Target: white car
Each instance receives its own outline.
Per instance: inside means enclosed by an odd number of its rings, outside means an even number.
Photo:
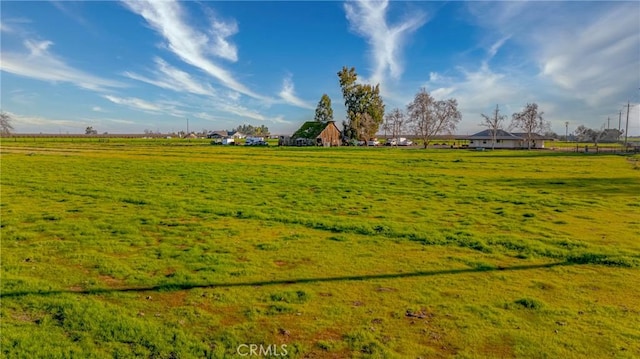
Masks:
[[[398,143],[399,146],[409,146],[413,145],[413,141],[410,140],[405,138],[401,138],[399,142]]]

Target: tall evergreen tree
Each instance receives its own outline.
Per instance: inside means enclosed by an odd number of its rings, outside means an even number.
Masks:
[[[329,121],[333,121],[333,110],[331,104],[331,99],[327,94],[323,94],[319,102],[315,111],[315,121],[327,123]]]
[[[345,103],[347,115],[347,121],[343,122],[344,130],[344,135],[349,138],[366,141],[374,136],[383,120],[384,114],[384,104],[380,95],[379,84],[374,86],[367,84],[357,84],[357,75],[354,68],[343,67],[338,74],[339,80]]]

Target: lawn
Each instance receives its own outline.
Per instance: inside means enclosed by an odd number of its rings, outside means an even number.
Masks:
[[[383,148],[258,148],[209,146],[208,141],[138,140],[20,139],[15,142],[4,139],[1,146],[1,352],[6,358],[65,357],[241,358],[252,344],[290,358],[433,358],[446,357],[633,358],[640,354],[640,157],[551,152],[438,150]]]

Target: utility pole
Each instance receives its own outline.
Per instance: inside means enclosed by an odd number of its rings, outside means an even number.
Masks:
[[[624,147],[625,153],[627,150],[627,144],[628,132],[629,118],[630,104],[628,101],[627,110],[626,124],[625,135]]]
[[[565,123],[565,142],[569,142],[568,135],[568,126],[569,122],[567,120]]]
[[[620,109],[619,114],[619,125],[618,130],[620,133],[621,127],[621,115],[622,111]]]
[[[189,133],[189,119],[188,118],[186,119],[187,125],[187,136]]]
[[[607,126],[607,130],[611,129],[610,128],[610,117],[608,117]]]

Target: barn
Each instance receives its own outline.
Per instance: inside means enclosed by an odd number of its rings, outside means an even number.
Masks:
[[[321,146],[325,147],[340,146],[342,141],[341,133],[334,121],[323,122],[315,121],[307,121],[290,137],[289,145],[300,146]]]

